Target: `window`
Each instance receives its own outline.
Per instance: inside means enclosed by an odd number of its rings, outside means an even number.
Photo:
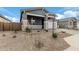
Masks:
[[[72,25],[72,22],[70,22],[70,25]]]
[[[33,24],[34,26],[35,20],[32,19],[31,22],[32,26]]]

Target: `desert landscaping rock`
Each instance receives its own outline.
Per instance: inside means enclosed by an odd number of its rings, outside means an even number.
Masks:
[[[41,32],[34,31],[30,33],[22,32],[23,31],[18,31],[17,34],[13,32],[11,31],[3,31],[5,32],[0,32],[1,33],[0,36],[0,50],[3,51],[40,51],[38,50],[43,51],[60,51],[65,49],[71,46],[61,37],[59,36],[61,36],[60,33],[58,37],[57,40],[54,40],[51,35],[52,35],[52,32],[51,31],[47,32],[39,31]],[[42,47],[39,49],[35,47],[35,40],[39,40],[43,43],[43,47]],[[3,34],[5,33],[6,36],[4,37],[1,35]],[[12,38],[12,37],[16,34],[16,38]],[[68,35],[69,37],[69,34]]]

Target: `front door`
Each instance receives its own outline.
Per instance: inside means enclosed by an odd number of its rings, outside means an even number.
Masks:
[[[42,19],[42,29],[44,29],[44,19]]]

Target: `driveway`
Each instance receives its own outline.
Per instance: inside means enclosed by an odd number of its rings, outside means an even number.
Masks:
[[[79,51],[79,31],[73,30],[63,29],[59,29],[59,31],[64,31],[68,33],[72,34],[72,36],[64,38],[64,40],[71,46],[63,51]]]
[[[79,51],[79,34],[76,34],[74,35],[63,39],[66,41],[68,41],[66,42],[72,46],[68,48],[64,51]]]

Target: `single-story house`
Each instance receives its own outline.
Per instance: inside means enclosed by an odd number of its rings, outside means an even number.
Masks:
[[[56,30],[57,26],[57,22],[55,18],[56,16],[56,15],[52,13],[50,13],[44,8],[39,8],[41,7],[37,8],[27,9],[28,10],[25,9],[21,11],[21,16],[20,21],[22,25],[22,31],[26,31],[24,30],[28,27],[31,27],[33,29],[48,29],[46,30],[51,29],[54,27]],[[54,25],[53,26],[53,24],[54,24]]]
[[[73,29],[77,29],[77,19],[74,17],[70,17],[68,18],[60,19],[58,22],[58,27],[60,28],[64,28]]]
[[[79,20],[77,20],[77,29],[79,29]]]
[[[6,23],[10,23],[11,21],[7,18],[1,15],[0,16],[0,22]]]

